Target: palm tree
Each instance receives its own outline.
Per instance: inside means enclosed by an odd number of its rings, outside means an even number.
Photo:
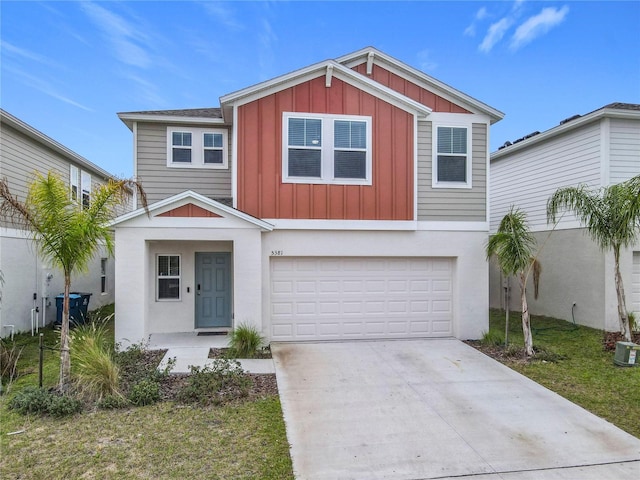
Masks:
[[[526,295],[526,286],[529,275],[533,272],[535,299],[538,295],[538,287],[541,270],[538,260],[534,257],[533,252],[536,245],[536,241],[527,226],[525,213],[511,206],[510,210],[503,218],[496,233],[489,238],[486,249],[487,260],[496,255],[500,269],[505,276],[517,275],[520,287],[522,311],[522,325],[526,355],[533,356],[533,343],[530,322],[530,318]]]
[[[117,207],[124,203],[134,188],[138,191],[141,202],[146,210],[146,197],[139,182],[132,180],[109,179],[107,183],[92,190],[90,204],[83,206],[80,198],[76,199],[72,198],[68,186],[55,174],[50,172],[45,176],[39,174],[29,188],[26,200],[23,202],[10,192],[6,178],[0,181],[0,216],[30,234],[36,245],[40,255],[62,270],[64,274],[64,293],[62,323],[60,336],[61,360],[59,385],[61,390],[66,390],[70,376],[69,333],[69,295],[72,275],[87,270],[89,263],[101,245],[105,246],[109,254],[113,254],[113,240],[108,223],[117,216]]]
[[[559,188],[549,199],[547,205],[547,216],[548,222],[555,222],[560,209],[572,211],[580,222],[585,227],[592,238],[600,247],[604,251],[611,249],[614,255],[614,274],[618,305],[618,314],[621,332],[627,341],[631,341],[631,334],[622,277],[619,266],[621,248],[633,245],[640,236],[640,174],[625,182],[594,190],[590,190],[584,185],[573,187]]]

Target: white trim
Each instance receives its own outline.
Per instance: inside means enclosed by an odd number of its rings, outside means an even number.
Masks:
[[[155,302],[182,302],[182,268],[183,270],[182,255],[179,253],[156,253],[155,270]],[[178,298],[159,298],[159,280],[162,279],[178,279],[179,283]],[[179,261],[179,273],[177,276],[173,275],[169,275],[162,277],[159,274],[159,259],[164,256],[169,257],[178,257]]]
[[[610,118],[603,118],[600,123],[600,160],[601,158],[600,166],[601,170],[600,175],[600,185],[604,187],[608,186],[610,182],[610,150],[611,146],[610,141]]]
[[[79,201],[83,208],[90,208],[92,200],[91,198],[92,194],[92,181],[91,174],[81,169],[80,174],[80,184]],[[85,191],[87,195],[87,203],[86,207],[85,206],[84,199]]]
[[[232,185],[232,204],[234,208],[237,208],[238,178],[238,157],[237,153],[238,147],[238,127],[235,123],[236,118],[237,120],[238,110],[237,105],[233,105],[233,117],[234,123],[232,127],[232,163],[231,167]]]
[[[69,167],[70,167],[69,172],[70,177],[69,184],[69,193],[71,200],[76,201],[81,198],[80,179],[80,170],[75,164],[70,164]],[[73,196],[73,187],[75,187],[75,199]]]
[[[327,65],[326,70],[326,76],[325,83],[325,87],[329,88],[331,87],[331,83],[333,71],[333,65]]]
[[[490,225],[491,218],[490,217],[491,210],[490,205],[490,189],[491,185],[490,180],[490,125],[486,125],[486,136],[485,153],[486,157],[485,174],[485,203],[486,219],[487,225]],[[472,126],[472,136],[473,134],[473,124]]]
[[[185,124],[200,124],[223,125],[227,123],[221,118],[202,117],[192,116],[165,115],[149,114],[123,113],[119,113],[118,116],[125,124],[131,128],[132,123],[139,122],[162,123]]]
[[[167,156],[166,163],[167,167],[171,168],[186,169],[213,169],[224,170],[228,169],[228,129],[185,127],[172,125],[166,127],[167,134],[166,141]],[[204,139],[204,134],[217,134],[222,136],[222,155],[223,163],[219,164],[215,163],[204,163],[205,154]],[[186,146],[180,147],[191,150],[191,162],[173,162],[173,152],[172,133],[187,133],[191,134],[191,146]]]
[[[433,122],[432,129],[432,188],[437,189],[445,188],[458,189],[472,189],[472,165],[473,161],[472,154],[472,125],[464,123],[454,124],[456,123],[439,123]],[[465,174],[466,178],[466,182],[438,181],[438,128],[464,128],[466,131],[466,152],[464,156],[466,172]],[[459,157],[463,157],[463,154],[451,154],[446,154],[446,155]]]
[[[30,231],[26,231],[21,229],[6,227],[0,227],[0,237],[5,238],[25,239],[29,240],[33,240],[33,236],[32,236]]]
[[[256,226],[266,231],[273,231],[273,225],[263,220],[252,216],[241,211],[223,204],[190,190],[156,202],[148,208],[149,215],[156,211],[164,209],[168,206],[182,202],[186,200],[194,200],[210,208],[215,211],[234,217],[238,218]],[[110,227],[114,227],[134,218],[147,214],[142,207],[136,210],[120,216],[108,224]]]
[[[374,57],[375,55],[373,51],[370,51],[367,55],[367,60],[366,71],[367,75],[371,75],[372,73],[374,61]]]
[[[640,119],[640,111],[606,108],[602,108],[576,119],[552,128],[530,138],[496,151],[491,154],[491,161],[498,160],[503,157],[510,155],[512,153],[544,141],[568,131],[575,129],[595,120],[606,117],[610,118],[633,119]]]
[[[418,221],[417,230],[422,231],[473,231],[489,233],[489,222],[481,222],[465,221],[461,222],[455,221]]]
[[[219,98],[223,109],[233,104],[239,106],[280,91],[290,87],[319,77],[326,74],[326,66],[333,65],[333,76],[381,99],[408,112],[426,117],[433,111],[428,107],[417,102],[334,61],[327,60],[258,84],[226,95]]]
[[[372,117],[365,116],[323,114],[293,112],[282,112],[282,183],[317,184],[350,185],[372,185],[373,144],[372,133]],[[290,177],[288,173],[288,159],[290,146],[288,142],[288,122],[290,118],[320,120],[322,135],[321,146],[314,149],[321,151],[321,177]],[[365,179],[351,178],[335,178],[334,172],[335,164],[335,151],[340,149],[335,147],[334,142],[335,121],[342,121],[340,120],[362,122],[366,123],[366,140],[367,146],[365,150],[366,174]]]
[[[273,230],[369,230],[376,231],[380,230],[403,231],[412,231],[416,230],[416,221],[371,220],[321,220],[313,219],[309,220],[303,219],[299,220],[295,219],[263,219],[273,226]]]
[[[488,114],[491,118],[491,123],[495,123],[504,117],[504,113],[426,74],[372,47],[371,46],[343,56],[336,59],[336,62],[350,67],[358,65],[367,61],[372,52],[375,56],[373,62],[390,71],[408,80],[417,80],[419,86],[423,86],[429,90],[436,89],[436,94],[447,100],[457,103],[464,103],[481,113]]]
[[[419,194],[418,181],[418,168],[419,164],[418,151],[418,138],[419,134],[418,127],[418,119],[414,115],[414,140],[413,144],[414,156],[413,184],[414,190],[413,215],[413,220],[417,222],[418,216],[418,198]]]
[[[134,180],[139,181],[138,170],[138,154],[137,150],[138,140],[138,123],[134,121],[132,126],[133,138],[133,170]],[[136,210],[138,203],[138,189],[134,187],[133,192],[133,209]]]

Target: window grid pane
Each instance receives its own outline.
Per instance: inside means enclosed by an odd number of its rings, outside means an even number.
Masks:
[[[292,177],[321,177],[321,151],[314,149],[297,149],[289,148],[288,169],[288,175]]]
[[[204,133],[204,148],[223,148],[223,139],[222,134]]]
[[[191,133],[187,132],[172,132],[172,146],[191,146],[192,142]]]
[[[158,293],[158,299],[180,299],[180,255],[160,255],[157,257],[158,261],[158,281],[157,285]]]
[[[288,146],[295,146],[314,147],[318,148],[322,146],[322,122],[318,119],[289,118],[288,127]]]
[[[460,156],[455,156],[439,155],[437,161],[438,161],[437,170],[438,171],[437,180],[445,182],[466,182],[466,157]]]
[[[215,150],[205,150],[204,155],[204,164],[223,164],[223,154],[222,150]]]

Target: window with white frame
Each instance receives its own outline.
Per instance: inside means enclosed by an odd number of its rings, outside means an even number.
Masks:
[[[180,285],[181,281],[180,272],[180,255],[161,254],[157,256],[157,300],[180,300]]]
[[[70,198],[74,201],[78,200],[79,190],[79,170],[75,165],[70,165]]]
[[[107,258],[101,258],[100,263],[101,270],[100,271],[101,293],[103,294],[107,293],[107,277],[106,273],[107,269]]]
[[[285,113],[283,117],[283,165],[282,172],[283,182],[294,183],[313,183],[358,184],[370,185],[372,176],[371,117],[315,114]]]
[[[224,169],[228,168],[227,139],[227,130],[187,127],[167,127],[167,166],[174,168],[203,168]]]
[[[470,140],[470,129],[465,126],[438,126],[435,128],[436,134],[436,138],[434,142],[433,183],[433,187],[458,188],[471,188],[471,157],[469,153],[471,151]]]
[[[82,171],[81,174],[81,185],[82,205],[83,209],[87,209],[90,207],[91,185],[91,176],[88,172]]]

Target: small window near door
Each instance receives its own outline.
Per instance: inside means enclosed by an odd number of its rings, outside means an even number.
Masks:
[[[107,291],[107,278],[106,274],[107,266],[107,258],[101,258],[101,274],[100,278],[101,284],[101,293],[106,295]]]
[[[157,255],[157,300],[180,300],[180,285],[181,281],[180,274],[180,255]]]

